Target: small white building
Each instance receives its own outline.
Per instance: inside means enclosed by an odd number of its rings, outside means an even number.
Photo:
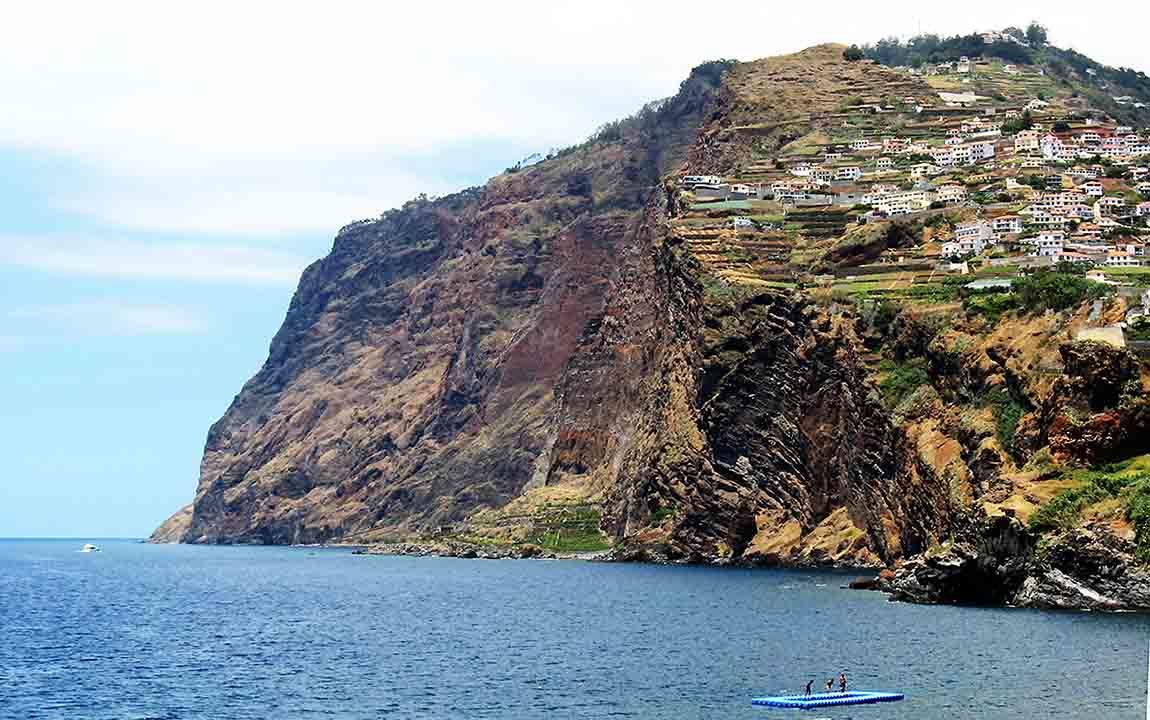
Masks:
[[[956,203],[961,202],[967,198],[967,192],[965,188],[956,184],[947,184],[941,186],[936,189],[936,197],[938,201],[945,203]]]
[[[1062,254],[1065,242],[1065,234],[1062,232],[1044,232],[1039,234],[1034,242],[1036,250],[1033,254],[1042,257],[1048,256],[1052,257]]]
[[[1004,235],[1020,233],[1022,230],[1022,219],[1015,215],[1007,215],[994,218],[991,222],[992,228],[995,234],[1000,236]]]
[[[1040,142],[1040,136],[1037,130],[1024,130],[1017,133],[1014,138],[1014,147],[1016,153],[1022,153],[1035,152],[1039,150]]]
[[[719,185],[723,182],[720,177],[715,175],[687,175],[682,180],[683,186],[708,185]]]
[[[1106,263],[1107,267],[1136,267],[1140,265],[1141,261],[1134,253],[1125,249],[1117,250],[1107,251]]]
[[[958,244],[959,255],[964,255],[981,253],[989,245],[995,244],[996,239],[989,223],[980,220],[961,224],[955,227],[954,242]]]

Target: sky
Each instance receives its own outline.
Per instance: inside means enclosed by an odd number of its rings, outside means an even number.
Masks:
[[[1083,21],[1081,6],[1017,2],[911,2],[798,4],[612,1],[380,3],[140,2],[60,3],[42,0],[6,6],[0,32],[0,453],[0,537],[141,537],[193,497],[206,431],[263,361],[303,267],[326,253],[339,226],[391,208],[420,193],[441,194],[479,183],[529,154],[579,142],[600,125],[673,93],[693,65],[714,58],[754,59],[826,42],[863,43],[922,31],[955,34],[1042,21],[1054,43],[1076,49],[1104,63],[1150,71],[1143,46],[1150,10],[1135,2],[1110,2],[1106,15],[1117,22]]]

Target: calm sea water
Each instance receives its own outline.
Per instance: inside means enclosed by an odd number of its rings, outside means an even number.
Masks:
[[[0,541],[0,718],[230,719],[265,718],[630,718],[707,719],[811,717],[936,720],[966,718],[1141,718],[1145,714],[1148,619],[1143,617],[914,606],[890,603],[877,594],[840,589],[849,576],[833,573],[614,565],[552,561],[499,561],[355,556],[339,550],[159,546],[104,541],[101,554],[78,554],[78,541]],[[844,669],[856,689],[904,690],[909,698],[900,704],[804,714],[753,708],[750,697],[826,678]]]

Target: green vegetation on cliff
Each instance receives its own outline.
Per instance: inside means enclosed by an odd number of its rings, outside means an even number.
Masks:
[[[1070,475],[1078,484],[1059,493],[1030,518],[1030,528],[1041,533],[1067,530],[1077,525],[1087,511],[1110,501],[1117,501],[1123,518],[1134,525],[1138,558],[1142,561],[1150,561],[1150,455],[1141,455],[1133,458],[1087,470],[1073,471]]]
[[[1015,283],[1013,289],[1023,307],[1031,311],[1042,311],[1048,309],[1059,311],[1074,307],[1086,300],[1103,297],[1114,292],[1108,286],[1089,280],[1078,274],[1060,271],[1043,271],[1018,279]]]
[[[884,65],[917,67],[959,61],[961,57],[994,59],[1001,62],[1042,67],[1047,79],[1043,95],[1061,87],[1089,99],[1092,105],[1126,122],[1144,124],[1150,117],[1150,110],[1144,106],[1150,95],[1150,78],[1143,72],[1123,67],[1115,68],[1104,65],[1072,49],[1063,49],[1048,43],[1045,27],[1032,22],[1026,29],[1006,28],[1000,37],[989,42],[981,34],[959,35],[946,37],[934,34],[922,34],[904,41],[891,37],[860,48],[864,56]],[[1142,103],[1117,103],[1114,98],[1125,95],[1135,97]]]
[[[893,408],[899,405],[903,400],[920,387],[930,383],[930,375],[927,370],[925,361],[920,358],[901,363],[890,360],[884,360],[880,365],[879,369],[882,375],[879,385],[884,400],[888,407]]]

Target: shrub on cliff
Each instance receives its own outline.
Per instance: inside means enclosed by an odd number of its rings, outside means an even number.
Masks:
[[[986,401],[993,408],[996,424],[996,436],[1003,447],[1008,449],[1012,447],[1015,434],[1022,417],[1026,411],[1026,407],[1017,401],[1008,391],[1001,389],[996,389],[987,394]]]
[[[963,308],[970,315],[978,315],[986,318],[992,323],[996,323],[1004,313],[1017,309],[1020,305],[1018,296],[1011,292],[982,292],[969,295],[963,299]]]
[[[1134,526],[1137,558],[1143,562],[1150,562],[1150,455],[1142,455],[1119,462],[1103,465],[1091,470],[1075,472],[1074,477],[1080,480],[1079,484],[1061,492],[1031,516],[1029,526],[1033,531],[1044,532],[1067,530],[1077,525],[1085,511],[1096,504],[1115,499],[1120,501],[1124,517]]]
[[[1041,271],[1014,281],[1013,289],[1023,307],[1031,311],[1040,311],[1048,309],[1059,311],[1074,307],[1086,300],[1106,296],[1114,291],[1108,286],[1088,280],[1078,274],[1056,271]]]
[[[1133,524],[1135,531],[1136,557],[1142,562],[1150,562],[1150,475],[1143,475],[1139,480],[1135,482],[1127,495],[1126,510],[1126,517]]]
[[[903,363],[899,363],[884,359],[880,366],[883,376],[879,383],[880,390],[888,407],[895,408],[908,396],[920,387],[930,383],[930,376],[926,368],[926,361],[919,358]]]
[[[1126,339],[1129,341],[1150,341],[1150,318],[1142,317],[1130,324],[1126,331]]]

